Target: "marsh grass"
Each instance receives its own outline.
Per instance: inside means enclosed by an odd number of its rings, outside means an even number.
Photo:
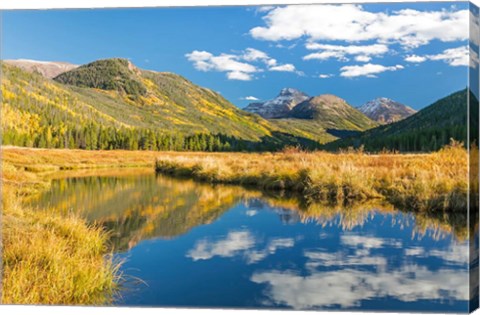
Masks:
[[[468,175],[467,152],[460,143],[452,142],[452,144],[435,153],[425,154],[399,154],[386,152],[381,154],[372,155],[359,151],[347,151],[336,154],[324,152],[304,152],[289,148],[286,152],[253,154],[239,153],[231,154],[201,154],[179,155],[171,154],[158,157],[155,166],[156,172],[179,176],[188,176],[202,181],[253,186],[268,190],[287,190],[299,192],[305,197],[312,200],[342,203],[375,199],[383,199],[396,206],[416,211],[446,210],[463,211],[467,206]]]
[[[22,198],[36,193],[49,187],[50,181],[40,175],[58,169],[58,165],[31,163],[35,159],[39,159],[35,152],[27,151],[22,157],[25,164],[21,166],[13,153],[3,149],[2,174],[2,232],[3,250],[2,254],[3,270],[1,300],[2,304],[51,304],[74,305],[100,305],[110,303],[118,289],[121,278],[119,270],[120,262],[114,261],[108,251],[108,234],[100,228],[92,225],[73,215],[61,215],[53,209],[45,209],[41,211],[24,206],[21,202]]]
[[[3,225],[3,265],[4,271],[2,298],[2,303],[11,304],[36,304],[97,305],[109,303],[114,294],[119,278],[118,265],[109,257],[105,257],[107,240],[107,236],[100,228],[89,226],[84,221],[73,216],[67,217],[52,213],[48,214],[40,213],[28,208],[23,208],[17,205],[6,205],[7,211],[4,216]]]

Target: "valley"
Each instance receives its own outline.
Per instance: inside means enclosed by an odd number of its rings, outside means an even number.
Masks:
[[[2,150],[4,226],[3,237],[8,250],[3,253],[5,263],[2,298],[3,303],[82,304],[101,304],[120,303],[114,298],[121,289],[124,269],[117,259],[146,239],[167,238],[175,239],[189,234],[197,226],[215,226],[217,221],[244,203],[265,203],[286,222],[295,218],[307,226],[310,221],[329,222],[338,217],[345,218],[343,229],[353,226],[374,208],[383,210],[370,215],[381,217],[400,211],[437,231],[465,240],[464,214],[468,196],[466,134],[466,118],[467,90],[460,91],[416,112],[402,104],[383,97],[356,108],[339,96],[328,94],[310,96],[293,88],[284,88],[270,101],[252,103],[242,110],[213,90],[198,86],[178,74],[139,69],[126,59],[106,59],[79,66],[51,63],[2,61],[2,113],[3,143]],[[72,279],[86,278],[82,285],[71,287]],[[81,212],[83,206],[94,208],[94,212]],[[166,191],[175,195],[172,200],[161,194]],[[55,283],[57,290],[43,283]],[[117,194],[117,188],[130,192]],[[67,205],[76,208],[72,214]],[[59,203],[50,207],[51,200]]]

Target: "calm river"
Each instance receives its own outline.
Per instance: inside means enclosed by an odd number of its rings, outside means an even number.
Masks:
[[[268,308],[417,311],[466,312],[468,301],[468,245],[465,216],[430,216],[398,211],[387,205],[364,204],[344,207],[305,203],[292,196],[272,195],[233,186],[215,186],[161,176],[145,170],[120,170],[104,172],[71,173],[68,177],[54,179],[51,189],[29,203],[58,211],[79,213],[88,220],[103,225],[111,234],[111,242],[116,258],[123,261],[124,288],[114,304],[122,305],[245,308]]]

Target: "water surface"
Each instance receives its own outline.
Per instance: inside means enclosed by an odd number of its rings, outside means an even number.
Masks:
[[[208,307],[368,310],[466,312],[468,304],[468,246],[465,215],[424,215],[395,210],[392,206],[373,204],[338,206],[305,203],[297,198],[246,190],[235,186],[215,186],[154,175],[150,171],[130,170],[103,174],[81,173],[54,180],[51,189],[29,203],[43,207],[49,207],[57,211],[78,213],[90,221],[100,223],[110,231],[116,258],[123,260],[122,270],[127,280],[120,297],[114,302],[119,305]]]

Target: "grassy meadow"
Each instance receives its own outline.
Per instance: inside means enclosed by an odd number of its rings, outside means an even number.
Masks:
[[[281,153],[195,154],[184,155],[180,154],[172,154],[159,157],[156,162],[156,172],[179,176],[186,176],[213,183],[222,183],[246,185],[269,190],[287,190],[299,192],[308,199],[341,203],[374,199],[383,199],[401,208],[416,211],[449,210],[456,211],[465,211],[467,204],[468,177],[467,152],[460,143],[453,143],[436,153],[424,154],[366,154],[360,151],[347,151],[340,153],[314,152],[310,153],[288,148]]]

